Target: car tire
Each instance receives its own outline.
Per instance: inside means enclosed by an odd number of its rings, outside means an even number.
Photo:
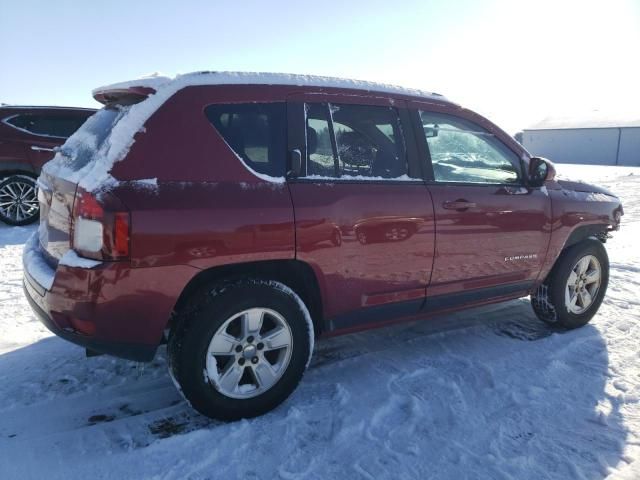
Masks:
[[[190,405],[204,415],[219,420],[230,421],[262,415],[280,405],[297,387],[310,360],[314,342],[313,327],[308,310],[300,298],[289,288],[278,282],[252,279],[208,287],[189,303],[189,310],[178,315],[168,341],[168,359],[171,376]]]
[[[545,281],[531,297],[531,303],[534,311],[541,320],[549,324],[565,329],[572,329],[586,325],[596,313],[602,302],[608,285],[609,273],[609,261],[607,253],[601,241],[594,238],[589,238],[565,250],[558,259],[552,270]]]
[[[338,247],[342,245],[342,239],[341,232],[337,229],[333,231],[332,236],[331,242],[334,246]]]
[[[0,183],[0,221],[13,226],[21,226],[30,224],[39,219],[39,207],[37,195],[37,187],[35,178],[25,175],[13,175],[3,179]]]

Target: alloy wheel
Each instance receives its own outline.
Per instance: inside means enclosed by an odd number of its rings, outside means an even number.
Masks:
[[[602,268],[597,258],[592,255],[587,255],[578,260],[572,269],[569,275],[565,289],[565,304],[569,312],[578,315],[586,311],[594,302],[600,288],[602,277]]]
[[[0,189],[0,214],[5,218],[14,222],[22,222],[38,214],[39,207],[37,195],[37,189],[30,180],[17,177],[15,180],[5,184]]]
[[[286,320],[276,311],[265,308],[252,308],[236,314],[226,320],[213,336],[207,350],[206,365],[206,375],[213,386],[222,394],[231,398],[244,399],[253,398],[272,388],[282,376],[286,370],[291,357],[293,342],[292,332]]]

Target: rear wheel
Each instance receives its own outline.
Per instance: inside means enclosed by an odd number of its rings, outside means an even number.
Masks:
[[[537,316],[543,321],[565,328],[576,328],[584,325],[590,321],[597,311],[605,295],[608,283],[609,273],[609,261],[605,248],[599,240],[590,238],[567,249],[561,256],[545,281],[531,298],[532,306]]]
[[[195,306],[190,313],[183,314],[172,332],[168,347],[168,354],[172,376],[191,405],[201,413],[215,419],[230,420],[252,417],[268,412],[284,401],[293,391],[301,379],[311,355],[313,343],[313,329],[307,309],[295,293],[281,283],[258,280],[245,280],[211,289],[193,299]]]
[[[38,219],[39,211],[36,182],[33,178],[25,175],[13,175],[6,178],[0,182],[0,220],[7,224],[15,226],[26,225],[32,223]]]
[[[340,246],[342,243],[342,237],[340,231],[337,229],[335,229],[332,234],[332,238],[331,241],[334,246]]]

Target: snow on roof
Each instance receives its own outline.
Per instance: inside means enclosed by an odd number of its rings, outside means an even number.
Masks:
[[[550,116],[524,129],[525,130],[569,129],[603,128],[640,127],[640,111],[632,114],[627,113],[617,114],[596,110],[578,114],[559,116]]]
[[[121,90],[134,87],[147,87],[156,90],[171,83],[178,84],[181,88],[198,85],[280,85],[303,86],[325,87],[362,90],[403,95],[417,96],[447,101],[444,96],[436,93],[373,82],[312,75],[303,75],[279,73],[241,72],[224,72],[204,71],[177,75],[173,78],[157,74],[128,81],[116,83],[97,88],[92,91],[93,96],[111,90]]]
[[[376,83],[325,77],[269,73],[211,72],[196,72],[172,78],[155,74],[143,78],[101,87],[92,92],[94,96],[108,91],[129,89],[134,87],[151,88],[156,92],[139,103],[119,107],[119,116],[106,137],[98,144],[96,135],[91,129],[101,111],[92,117],[66,141],[62,149],[43,168],[44,172],[78,184],[87,191],[97,191],[115,184],[117,180],[110,175],[113,165],[124,158],[135,141],[134,137],[137,132],[144,132],[144,124],[170,97],[183,88],[199,85],[265,84],[272,85],[304,85],[353,89],[426,97],[446,101],[443,96],[433,93]],[[91,152],[92,160],[76,171],[73,167],[74,159],[81,151]],[[269,177],[252,170],[246,163],[242,162],[255,176],[269,182],[280,183],[285,182],[283,177]]]

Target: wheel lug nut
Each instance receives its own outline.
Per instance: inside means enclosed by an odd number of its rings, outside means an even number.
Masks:
[[[262,350],[264,348],[264,344],[261,342],[257,344],[257,348],[258,350]]]
[[[245,359],[244,358],[240,358],[238,361],[238,364],[241,366],[243,366],[245,362]]]
[[[235,351],[238,353],[240,353],[243,349],[241,345],[238,345],[235,347]]]
[[[252,343],[254,339],[254,337],[253,336],[249,336],[248,338],[247,336],[247,341],[248,343]]]
[[[253,357],[251,361],[252,361],[253,365],[254,364],[258,363],[258,359],[259,361],[258,357]]]

